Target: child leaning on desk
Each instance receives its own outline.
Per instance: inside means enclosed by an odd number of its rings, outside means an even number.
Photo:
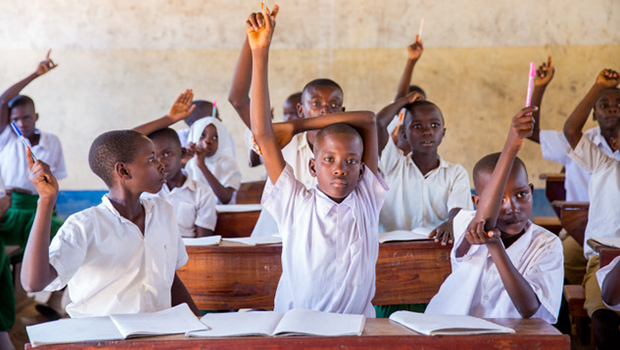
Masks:
[[[186,263],[188,258],[175,218],[173,207],[162,199],[156,197],[148,198],[141,196],[143,192],[155,193],[160,190],[165,181],[162,165],[155,156],[153,143],[145,136],[134,130],[109,131],[96,138],[89,151],[89,164],[92,171],[104,181],[109,190],[99,205],[74,214],[68,218],[50,244],[49,236],[51,215],[58,193],[58,184],[48,165],[40,161],[34,162],[28,148],[28,160],[31,171],[29,178],[39,194],[37,212],[24,255],[21,277],[23,288],[28,291],[58,290],[67,285],[71,302],[65,310],[72,317],[86,317],[125,313],[155,312],[186,301],[197,315],[201,315],[182,282],[176,275],[175,271]]]
[[[375,116],[370,112],[337,113],[309,119],[300,119],[272,125],[270,114],[270,101],[267,78],[269,49],[275,24],[275,17],[265,8],[263,13],[252,13],[245,24],[253,59],[251,109],[251,126],[269,177],[263,194],[262,203],[278,223],[282,237],[282,275],[276,293],[274,311],[284,311],[295,308],[300,308],[337,313],[361,314],[374,318],[374,310],[371,304],[375,291],[375,265],[378,254],[378,217],[387,189],[377,171],[378,155]],[[314,147],[315,158],[310,161],[309,172],[318,179],[318,188],[308,189],[295,178],[292,167],[284,161],[280,145],[289,142],[294,134],[312,129],[322,129],[315,138]]]
[[[531,133],[533,126],[532,112],[537,107],[526,107],[514,116],[503,152],[485,156],[476,165],[473,172],[476,193],[473,197],[478,211],[461,211],[454,219],[455,242],[451,254],[452,271],[426,309],[426,313],[467,315],[490,318],[541,318],[550,323],[556,323],[561,301],[563,278],[563,263],[562,248],[559,237],[528,220],[532,210],[532,188],[524,165],[517,155],[523,144],[523,139]]]

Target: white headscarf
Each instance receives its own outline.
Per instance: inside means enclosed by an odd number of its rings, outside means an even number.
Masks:
[[[205,128],[209,125],[214,125],[217,131],[218,137],[218,148],[213,156],[205,158],[205,165],[224,187],[231,187],[237,190],[241,182],[241,175],[233,153],[234,144],[225,126],[217,119],[213,117],[206,117],[200,119],[193,123],[190,129],[188,141],[198,144]],[[203,173],[198,167],[195,156],[187,162],[185,169],[189,176],[193,179],[209,185]]]

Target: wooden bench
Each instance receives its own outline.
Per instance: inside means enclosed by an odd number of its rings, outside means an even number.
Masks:
[[[217,222],[214,231],[214,235],[220,235],[224,238],[246,237],[250,236],[259,217],[261,210],[261,206],[256,204],[251,205],[216,205],[217,215]]]
[[[265,180],[259,181],[247,182],[241,183],[240,187],[236,193],[236,204],[260,204],[263,191],[265,184]]]
[[[587,227],[588,218],[589,202],[577,202],[555,201],[551,204],[555,208],[559,208],[560,212],[560,219],[561,225],[567,232],[571,236],[582,246],[584,245],[584,240],[586,225]]]
[[[546,174],[541,174],[539,178],[545,180],[545,194],[550,204],[556,201],[566,201],[565,178],[565,173],[544,173]],[[560,208],[554,207],[553,208],[558,218],[560,217]]]

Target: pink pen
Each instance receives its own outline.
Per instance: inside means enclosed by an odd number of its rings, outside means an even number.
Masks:
[[[215,101],[213,102],[212,113],[212,117],[216,118],[217,106],[217,102]]]
[[[422,37],[422,34],[424,22],[424,18],[422,18],[420,22],[420,25],[418,35],[421,41]]]
[[[536,69],[535,62],[531,62],[530,65],[529,73],[528,78],[528,85],[527,92],[526,103],[525,107],[530,107],[533,88],[534,78],[536,75]]]

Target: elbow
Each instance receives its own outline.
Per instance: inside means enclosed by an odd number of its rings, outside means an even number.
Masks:
[[[228,100],[231,105],[237,110],[242,107],[249,104],[249,98],[245,97],[240,97],[236,95],[238,94],[231,92],[228,97]]]
[[[40,286],[35,283],[34,283],[29,279],[22,275],[21,278],[21,284],[23,289],[28,293],[33,293],[42,291],[45,287],[46,286]]]
[[[517,308],[517,310],[522,317],[528,319],[534,316],[540,307],[540,303],[537,304],[539,305],[532,305],[529,307],[523,307]]]

